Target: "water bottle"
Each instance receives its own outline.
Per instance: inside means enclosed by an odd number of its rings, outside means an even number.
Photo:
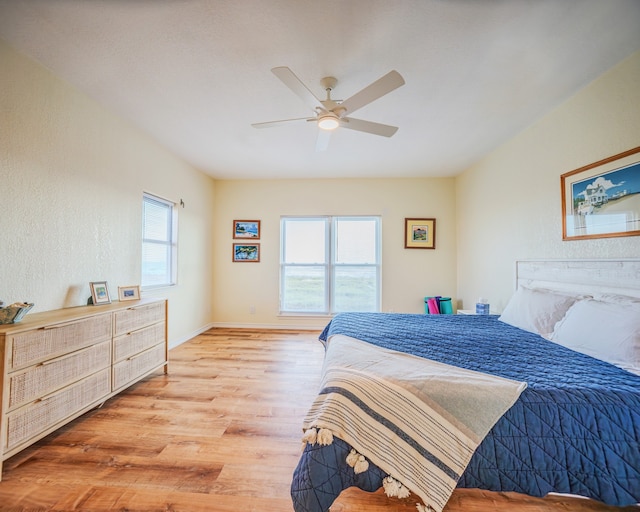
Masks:
[[[476,304],[476,314],[481,315],[486,315],[490,314],[490,306],[486,299],[482,297],[481,296]]]

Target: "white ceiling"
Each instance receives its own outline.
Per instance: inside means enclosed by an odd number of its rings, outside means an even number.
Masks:
[[[455,175],[540,118],[640,47],[640,0],[79,0],[0,0],[0,37],[110,109],[139,126],[180,157],[213,176],[226,179],[317,177],[406,177]],[[308,116],[307,106],[269,71],[275,66],[288,66],[319,98],[325,98],[319,79],[331,75],[339,79],[331,97],[344,100],[394,68],[401,73],[407,84],[359,110],[356,117],[400,127],[392,139],[338,128],[325,152],[315,152],[316,127],[312,122],[257,130],[250,123]]]

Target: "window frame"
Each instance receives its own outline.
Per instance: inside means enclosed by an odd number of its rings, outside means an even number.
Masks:
[[[175,202],[147,192],[143,192],[142,210],[141,257],[141,290],[149,290],[175,286],[177,283],[177,234],[178,222],[177,205]],[[169,282],[149,284],[144,284],[143,280],[144,276],[143,269],[145,262],[145,244],[149,243],[161,245],[167,248],[169,272]],[[169,213],[167,223],[165,227],[167,231],[168,239],[167,241],[150,238],[145,238],[145,225],[146,217],[145,212],[147,203],[166,207]]]
[[[375,305],[375,312],[381,312],[382,254],[382,221],[381,216],[375,215],[311,215],[309,216],[281,216],[280,223],[280,232],[281,236],[280,245],[279,306],[279,315],[284,316],[332,316],[336,314],[336,269],[341,269],[347,267],[375,267],[375,284],[376,288]],[[323,311],[292,311],[283,308],[285,300],[285,268],[290,267],[313,267],[321,266],[325,267],[324,278],[324,306]],[[324,233],[325,241],[325,263],[285,263],[286,236],[285,223],[291,220],[323,220],[325,225]],[[368,220],[375,221],[375,263],[340,263],[336,262],[337,254],[337,239],[338,235],[337,224],[342,220]]]

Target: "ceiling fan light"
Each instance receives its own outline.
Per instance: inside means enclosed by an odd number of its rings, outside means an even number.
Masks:
[[[318,125],[320,129],[327,130],[332,130],[336,129],[339,125],[339,121],[336,115],[326,115],[321,117],[318,121]]]

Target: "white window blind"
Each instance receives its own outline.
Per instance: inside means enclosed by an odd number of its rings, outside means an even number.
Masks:
[[[141,287],[148,288],[174,285],[176,281],[176,228],[177,224],[174,203],[146,193],[143,195],[142,256]]]

